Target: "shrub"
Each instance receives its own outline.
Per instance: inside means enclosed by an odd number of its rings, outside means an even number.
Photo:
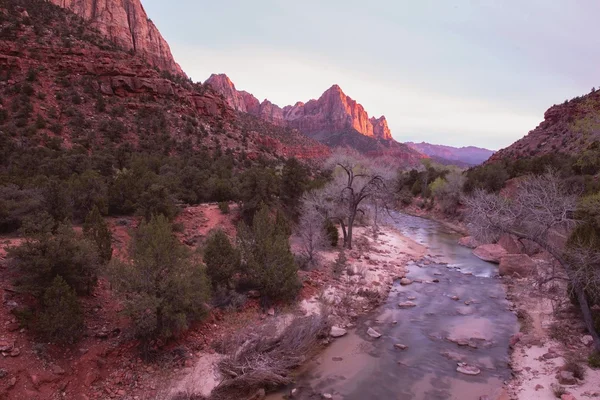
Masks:
[[[594,351],[588,358],[588,364],[590,367],[591,368],[596,369],[600,369],[600,352]]]
[[[134,236],[130,252],[131,262],[122,262],[114,260],[108,266],[108,275],[116,290],[124,296],[127,314],[132,318],[136,335],[146,344],[151,340],[159,337],[168,338],[175,336],[188,329],[190,323],[203,317],[205,313],[205,303],[209,298],[210,290],[204,267],[194,259],[173,234],[171,225],[165,216],[159,215],[141,223]]]
[[[277,225],[271,216],[267,207],[263,206],[253,218],[253,223],[251,227],[244,224],[240,227],[239,236],[242,255],[249,280],[261,291],[262,298],[267,301],[274,300],[292,300],[297,294],[301,286],[297,273],[298,269],[290,249],[288,239],[282,227]]]
[[[74,343],[81,335],[84,328],[83,314],[78,301],[76,293],[61,276],[56,276],[49,287],[45,290],[42,303],[42,310],[39,315],[37,329],[44,338],[51,341],[66,343]]]
[[[339,240],[339,234],[338,230],[336,226],[332,221],[327,219],[326,221],[325,219],[325,224],[324,228],[326,233],[327,238],[329,242],[332,247],[337,247]]]
[[[214,287],[221,286],[227,286],[235,273],[239,272],[240,266],[240,254],[238,250],[233,247],[228,237],[223,231],[219,229],[211,233],[206,242],[204,249],[204,261],[207,267],[207,273]]]
[[[347,268],[347,258],[345,254],[345,251],[342,249],[338,254],[333,266],[333,272],[336,277],[340,276]]]
[[[584,366],[579,363],[575,360],[571,359],[568,359],[563,367],[562,366],[563,370],[572,372],[574,377],[578,379],[583,380],[585,377],[586,371]]]
[[[95,243],[98,253],[101,262],[105,264],[111,260],[113,251],[112,246],[112,234],[108,226],[96,206],[95,205],[86,217],[83,229],[84,235],[90,240]]]
[[[138,201],[138,206],[137,210],[138,214],[142,215],[146,221],[149,221],[153,216],[162,215],[171,220],[176,216],[178,211],[173,198],[166,187],[160,184],[151,184],[141,195]]]
[[[81,174],[73,176],[70,181],[70,187],[72,193],[75,217],[82,221],[88,213],[96,206],[102,214],[106,214],[108,210],[108,188],[102,176],[93,170],[86,170]]]
[[[21,246],[8,250],[20,275],[16,282],[17,286],[37,297],[41,297],[56,277],[60,276],[79,294],[90,294],[96,283],[99,266],[99,258],[94,244],[88,240],[77,235],[70,226],[62,225],[57,228],[57,233],[53,235],[46,233],[26,240]]]
[[[229,214],[230,211],[229,204],[228,202],[219,202],[218,204],[219,210],[220,210],[222,214]]]

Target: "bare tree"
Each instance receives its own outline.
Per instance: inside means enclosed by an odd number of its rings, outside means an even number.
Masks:
[[[393,177],[393,172],[354,151],[348,150],[338,150],[328,161],[327,165],[333,169],[333,179],[324,189],[312,194],[313,200],[324,217],[340,224],[343,233],[344,247],[352,249],[353,228],[358,214],[365,214],[365,205],[372,201],[384,199],[389,187],[388,183]]]
[[[570,194],[556,175],[550,171],[544,175],[525,178],[519,183],[513,199],[479,190],[464,200],[468,207],[467,218],[471,230],[474,236],[487,242],[494,242],[503,234],[511,234],[522,240],[527,240],[535,243],[548,253],[561,265],[573,287],[573,291],[579,303],[587,329],[593,338],[596,349],[600,352],[600,337],[595,329],[592,313],[586,295],[586,279],[582,279],[582,269],[578,262],[586,262],[592,255],[588,254],[586,259],[579,259],[569,256],[564,245],[557,245],[555,239],[561,231],[570,231],[577,223],[573,216],[576,206],[577,196]]]
[[[306,259],[307,263],[312,264],[316,262],[317,253],[323,246],[325,240],[324,227],[325,217],[318,211],[318,205],[313,200],[313,194],[306,194],[302,200],[302,205],[299,211],[300,218],[296,230],[296,234],[300,239],[302,247],[302,252]]]

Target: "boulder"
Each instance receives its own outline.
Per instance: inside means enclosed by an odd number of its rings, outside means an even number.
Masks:
[[[401,350],[405,350],[409,347],[403,344],[397,343],[398,344],[394,344],[394,348]]]
[[[378,332],[373,329],[374,328],[369,328],[367,331],[367,333],[370,337],[375,338],[380,338],[382,335]]]
[[[513,254],[517,254],[524,253],[525,249],[524,245],[517,240],[514,236],[507,234],[503,234],[498,241],[498,244],[502,246],[508,253]]]
[[[502,257],[508,254],[504,248],[498,244],[486,244],[477,247],[473,250],[473,254],[479,258],[485,261],[499,264]]]
[[[561,400],[576,400],[575,396],[569,393],[568,393],[561,395]]]
[[[590,346],[594,341],[593,337],[590,335],[586,335],[581,338],[581,342],[586,346]]]
[[[557,376],[558,382],[562,385],[573,385],[577,384],[577,379],[576,379],[571,371],[570,371],[563,370],[558,373],[558,378]]]
[[[401,285],[406,286],[410,285],[412,284],[412,280],[411,280],[407,278],[402,278],[400,282]]]
[[[469,365],[465,363],[459,362],[456,371],[467,375],[477,375],[481,373],[481,370],[475,366]]]
[[[499,270],[499,274],[502,276],[506,276],[525,277],[531,275],[535,271],[536,265],[534,261],[526,254],[510,254],[502,257],[500,261]]]
[[[336,338],[344,336],[347,332],[346,330],[340,327],[334,326],[332,326],[330,332],[330,336]]]
[[[466,236],[459,239],[458,244],[465,247],[469,248],[474,249],[480,245],[474,237],[470,236]]]

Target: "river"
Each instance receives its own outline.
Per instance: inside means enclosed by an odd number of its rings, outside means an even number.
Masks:
[[[336,340],[315,359],[302,369],[296,383],[295,399],[315,399],[330,395],[332,399],[356,400],[375,399],[424,400],[440,400],[444,399],[477,400],[486,395],[493,399],[497,397],[504,381],[510,378],[508,347],[510,338],[518,329],[517,320],[505,298],[506,294],[500,280],[496,278],[497,266],[484,262],[472,255],[471,251],[457,244],[458,235],[437,222],[397,213],[392,224],[405,235],[427,247],[430,256],[419,262],[410,264],[407,278],[418,281],[404,287],[396,282],[386,302],[375,311],[359,319],[355,328],[344,337]],[[457,372],[457,362],[465,362],[481,371],[476,377]],[[374,339],[365,334],[370,326],[383,335],[380,339]],[[411,301],[417,304],[414,308],[400,309],[397,303]],[[394,344],[407,345],[407,350],[399,350]],[[280,394],[268,397],[274,399],[283,398]]]

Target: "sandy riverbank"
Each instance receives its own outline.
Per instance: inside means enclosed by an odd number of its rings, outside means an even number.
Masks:
[[[564,284],[556,284],[556,289],[539,290],[536,286],[534,278],[517,279],[505,277],[504,282],[507,288],[509,299],[514,306],[521,323],[521,331],[512,339],[511,367],[513,371],[513,379],[506,384],[507,398],[518,400],[547,400],[559,398],[566,400],[593,398],[600,398],[600,370],[593,370],[587,366],[587,358],[592,351],[592,347],[578,311],[569,301]],[[567,360],[574,360],[585,369],[585,379],[570,382],[558,378]],[[539,269],[550,268],[541,260],[537,260]]]
[[[276,309],[255,322],[257,326],[274,326],[281,329],[297,316],[317,314],[326,311],[333,325],[350,329],[358,317],[374,309],[386,300],[394,280],[403,278],[407,271],[406,266],[408,262],[418,260],[426,256],[426,248],[401,234],[391,227],[381,227],[375,238],[370,227],[356,227],[354,233],[354,243],[353,250],[345,250],[347,261],[346,268],[339,274],[333,273],[333,265],[341,249],[337,248],[319,251],[319,266],[313,270],[299,272],[305,284],[299,300],[295,306],[284,309]],[[165,390],[166,398],[180,392],[207,395],[218,385],[222,378],[216,365],[222,356],[212,351],[197,353],[195,364],[177,374]]]

